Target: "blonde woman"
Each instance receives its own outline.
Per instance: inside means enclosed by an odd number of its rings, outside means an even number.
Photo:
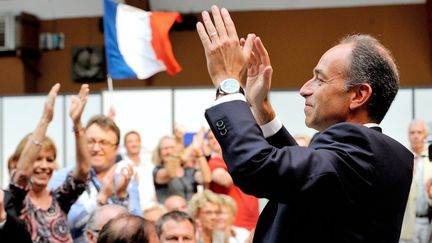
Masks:
[[[228,239],[223,231],[218,229],[218,225],[220,220],[221,206],[221,198],[216,194],[209,190],[203,190],[205,191],[195,194],[189,202],[188,207],[188,213],[195,219],[197,226],[197,243],[228,243]]]
[[[199,146],[194,147],[191,151],[193,156],[198,160],[198,169],[189,167],[185,165],[184,160],[176,152],[176,139],[172,136],[163,136],[160,140],[158,145],[153,155],[153,162],[155,166],[153,173],[154,180],[157,198],[160,203],[164,203],[167,198],[172,195],[178,195],[182,196],[188,200],[192,197],[193,194],[197,192],[197,185],[207,185],[211,180],[211,173],[204,155]]]
[[[248,242],[250,231],[245,228],[234,226],[235,217],[237,212],[237,207],[236,203],[233,198],[227,195],[223,194],[218,194],[221,200],[221,210],[219,220],[217,227],[218,230],[225,232],[225,235],[229,243],[243,243]]]
[[[31,135],[25,137],[15,154],[18,161],[16,169],[13,173],[10,188],[11,192],[15,196],[16,204],[19,207],[17,211],[21,213],[19,217],[26,223],[27,230],[29,231],[33,242],[73,242],[67,224],[67,214],[71,206],[86,187],[90,169],[90,156],[86,148],[86,142],[82,135],[81,116],[86,103],[89,91],[88,85],[82,85],[78,96],[73,96],[70,108],[70,117],[73,123],[75,132],[77,165],[75,170],[69,174],[67,178],[61,186],[51,192],[47,188],[48,183],[56,167],[56,149],[53,141],[45,136],[48,126],[53,118],[54,106],[57,95],[60,88],[60,84],[55,84],[47,96],[42,116],[36,128]]]

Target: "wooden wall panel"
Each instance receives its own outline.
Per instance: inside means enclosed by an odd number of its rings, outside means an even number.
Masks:
[[[347,8],[303,10],[238,12],[232,14],[240,35],[245,36],[250,30],[262,37],[269,51],[275,71],[274,74],[273,89],[298,89],[305,81],[311,77],[313,68],[322,54],[346,34],[359,32],[372,34],[380,39],[393,53],[401,71],[401,86],[428,86],[432,85],[431,71],[432,67],[430,56],[431,51],[428,32],[426,4],[412,5],[386,6]],[[71,47],[78,45],[86,45],[103,44],[103,35],[99,30],[99,18],[83,18],[79,19],[63,19],[41,22],[41,32],[65,32],[65,50],[53,51],[44,51],[39,63],[40,71],[42,75],[37,81],[37,92],[46,92],[56,82],[61,82],[63,86],[62,90],[74,92],[78,89],[79,85],[71,80]],[[210,86],[203,51],[197,34],[193,31],[172,31],[170,36],[176,58],[183,67],[183,71],[176,76],[172,77],[163,72],[154,76],[149,80],[136,80],[114,81],[114,88],[144,87],[149,86],[156,87],[179,86],[183,87],[196,86]],[[106,84],[102,82],[91,85],[93,91],[107,88]]]
[[[24,71],[24,65],[22,61],[18,58],[14,56],[2,56],[0,59],[0,66],[1,70],[0,81],[0,95],[9,94],[22,94],[26,93],[26,85]]]

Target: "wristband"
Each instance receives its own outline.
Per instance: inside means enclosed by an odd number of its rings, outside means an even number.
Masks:
[[[32,137],[31,136],[30,140],[32,143],[33,144],[37,146],[42,147],[43,145],[43,143],[39,140],[36,139]]]
[[[72,130],[74,133],[75,137],[79,137],[81,136],[81,132],[84,131],[84,128],[76,128],[75,125],[72,129]]]

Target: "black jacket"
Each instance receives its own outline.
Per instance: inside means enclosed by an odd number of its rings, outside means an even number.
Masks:
[[[32,242],[29,233],[26,229],[24,222],[18,218],[17,205],[15,205],[15,201],[12,194],[8,191],[4,190],[4,204],[5,210],[7,214],[7,218],[5,223],[2,229],[0,229],[0,242],[4,242],[7,243],[12,242],[16,242],[23,243]]]
[[[296,146],[295,141],[284,127],[271,137],[266,139],[253,117],[248,104],[242,101],[231,101],[214,106],[206,111],[206,119],[222,148],[224,159],[236,185],[246,193],[269,200],[258,221],[253,242],[271,243],[275,242],[288,243],[330,242],[335,243],[354,243],[358,242],[377,243],[398,243],[400,231],[413,173],[413,155],[401,144],[375,129],[352,123],[338,123],[321,132],[313,141],[308,148]]]

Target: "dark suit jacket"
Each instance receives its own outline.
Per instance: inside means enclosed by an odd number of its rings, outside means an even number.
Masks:
[[[245,192],[261,198],[268,198],[269,202],[261,214],[255,231],[254,242],[270,243],[275,242],[291,243],[325,242],[340,243],[370,242],[383,243],[398,242],[403,217],[413,173],[413,155],[402,145],[380,132],[361,125],[349,123],[338,123],[321,132],[314,140],[309,148],[299,147],[284,127],[270,138],[265,139],[254,119],[247,104],[241,101],[232,101],[212,107],[206,111],[206,118],[222,148],[224,157],[235,184]]]
[[[16,242],[23,243],[32,242],[29,234],[25,227],[24,222],[20,220],[17,216],[18,214],[16,210],[17,208],[15,204],[14,198],[10,192],[5,190],[4,193],[4,206],[7,214],[7,218],[5,223],[2,229],[0,229],[0,242],[4,242],[6,243],[11,242]]]

